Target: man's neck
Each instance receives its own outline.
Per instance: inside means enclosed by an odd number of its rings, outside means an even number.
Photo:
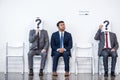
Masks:
[[[60,30],[59,30],[59,32],[65,32]]]
[[[105,31],[105,33],[108,33],[108,31]]]

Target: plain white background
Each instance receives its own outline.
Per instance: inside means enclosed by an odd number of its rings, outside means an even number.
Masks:
[[[28,71],[28,63],[27,59],[28,47],[28,40],[29,30],[36,27],[36,23],[34,22],[36,18],[36,17],[40,17],[42,19],[43,23],[41,26],[42,27],[48,31],[49,35],[49,39],[51,38],[51,34],[56,31],[57,31],[56,23],[60,20],[66,21],[65,22],[66,26],[66,30],[72,34],[74,44],[80,42],[91,42],[95,44],[93,53],[95,57],[95,72],[97,72],[97,43],[94,39],[94,36],[98,28],[98,25],[103,23],[103,21],[107,19],[110,20],[111,24],[110,24],[112,32],[115,32],[117,36],[118,40],[119,43],[120,41],[120,16],[120,8],[119,10],[120,5],[120,1],[118,0],[0,0],[0,72],[5,72],[5,56],[6,52],[5,45],[6,42],[25,42],[26,46],[25,44],[25,71]],[[48,64],[49,66],[48,69],[50,73],[52,68],[51,53],[51,49],[49,49],[48,58],[49,63]],[[89,15],[79,15],[79,11],[89,11]],[[73,72],[75,71],[74,62],[72,64],[71,72]],[[74,59],[75,54],[71,54],[73,55],[72,59]],[[118,53],[120,53],[120,49],[118,49]],[[82,52],[79,53],[82,55]],[[83,71],[81,72],[84,72],[84,68]]]

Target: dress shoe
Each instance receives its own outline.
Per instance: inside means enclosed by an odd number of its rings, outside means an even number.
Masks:
[[[58,76],[57,72],[53,72],[52,76],[53,75],[54,76]]]
[[[43,76],[43,69],[40,69],[39,76]]]
[[[107,70],[104,74],[104,77],[108,77],[108,72]]]
[[[114,72],[112,70],[111,75],[111,77],[115,77],[116,76]]]
[[[33,76],[34,75],[33,70],[34,69],[30,69],[29,72],[29,76]]]
[[[69,76],[69,72],[65,72],[65,76]]]

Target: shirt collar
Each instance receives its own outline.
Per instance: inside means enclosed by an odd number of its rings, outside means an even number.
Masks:
[[[59,34],[61,34],[61,30],[60,32],[59,30]],[[65,31],[62,32],[64,34]]]
[[[106,34],[106,32],[104,32],[105,36]],[[109,34],[109,32],[107,32],[108,36]]]

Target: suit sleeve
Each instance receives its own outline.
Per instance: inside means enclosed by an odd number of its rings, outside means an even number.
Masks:
[[[55,42],[54,38],[55,40],[55,34],[53,33],[51,37],[51,47],[53,51],[55,51],[59,48],[56,47],[54,40]]]
[[[49,46],[49,40],[48,33],[49,32],[45,31],[45,44],[44,49],[47,50],[48,50]]]
[[[68,41],[68,45],[69,46],[65,47],[66,51],[68,51],[72,48],[73,44],[72,37],[70,33]]]
[[[120,47],[119,46],[117,39],[116,34],[114,34],[115,36],[114,40],[115,38],[115,45],[114,49],[116,50]]]
[[[37,35],[34,34],[32,29],[31,31],[30,29],[29,36],[29,42],[32,43],[36,40],[37,36]]]
[[[99,29],[96,34],[94,38],[96,40],[100,40],[100,38],[101,30]]]

